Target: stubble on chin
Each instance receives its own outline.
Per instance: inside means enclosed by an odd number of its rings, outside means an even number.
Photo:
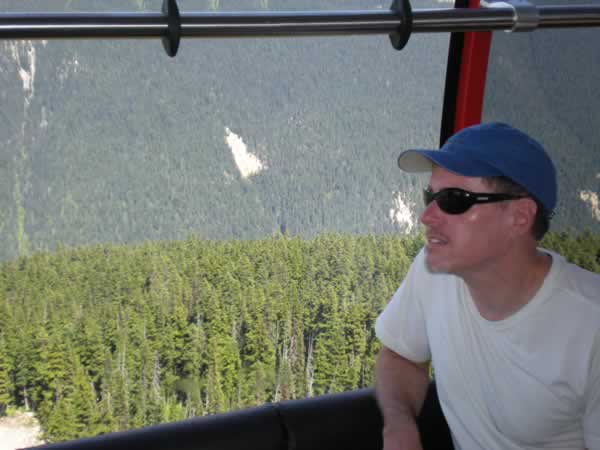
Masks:
[[[425,247],[425,263],[427,270],[431,273],[438,274],[450,273],[446,267],[440,261],[436,261],[435,257],[429,253],[428,247]]]
[[[438,273],[441,272],[433,260],[432,262],[432,256],[431,256],[427,247],[425,247],[425,263],[427,270],[431,273]]]

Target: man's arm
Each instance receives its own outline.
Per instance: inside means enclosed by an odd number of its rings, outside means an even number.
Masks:
[[[428,363],[416,364],[406,359],[384,346],[379,354],[376,366],[376,396],[383,418],[384,425],[383,434],[384,450],[422,450],[420,439],[416,423],[416,419],[423,405],[429,382]]]

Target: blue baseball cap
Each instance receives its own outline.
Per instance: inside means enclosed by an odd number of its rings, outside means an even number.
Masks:
[[[434,164],[458,175],[470,177],[488,177],[503,176],[510,179],[522,187],[542,204],[548,217],[552,216],[557,200],[557,183],[555,166],[541,144],[523,132],[503,123],[488,123],[465,128],[448,139],[439,150],[407,150],[398,157],[398,167],[408,172],[424,172],[431,171]]]

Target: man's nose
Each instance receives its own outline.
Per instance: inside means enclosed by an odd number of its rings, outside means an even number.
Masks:
[[[426,206],[424,210],[421,214],[419,219],[423,225],[428,226],[440,223],[443,219],[444,213],[440,209],[436,201],[433,201]]]

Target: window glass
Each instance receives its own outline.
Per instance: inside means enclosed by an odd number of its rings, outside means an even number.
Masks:
[[[539,140],[550,153],[557,166],[559,182],[559,197],[557,214],[553,222],[554,229],[592,230],[596,232],[600,230],[600,211],[598,203],[598,195],[600,188],[600,160],[598,143],[600,139],[600,92],[597,85],[600,63],[597,46],[598,30],[590,29],[539,30],[532,33],[509,33],[496,32],[493,37],[487,81],[483,121],[503,121],[524,129]],[[593,5],[600,5],[597,0],[586,3]],[[539,3],[556,4],[565,2],[544,2]]]
[[[2,143],[2,227],[0,257],[5,260],[38,249],[54,249],[58,242],[71,246],[107,242],[129,243],[146,240],[184,238],[192,233],[209,239],[256,238],[278,232],[311,236],[324,231],[387,233],[415,226],[414,197],[396,198],[395,191],[410,191],[412,179],[396,170],[395,160],[402,149],[415,146],[437,146],[448,35],[415,35],[403,52],[393,51],[386,36],[264,39],[182,40],[176,59],[167,58],[159,40],[2,41],[4,136]],[[68,2],[68,10],[137,7],[153,10],[157,2],[118,2]],[[384,8],[383,4],[364,2],[349,2],[358,7]],[[403,222],[396,214],[399,202],[408,206]],[[338,6],[340,2],[307,2],[310,9],[317,5]],[[65,2],[44,2],[45,8],[58,10]],[[204,2],[182,2],[182,12]],[[27,4],[19,1],[4,9],[15,10]],[[240,1],[240,10],[259,3]],[[36,11],[40,3],[32,2],[28,8]],[[285,3],[270,1],[277,7]]]
[[[0,416],[9,408],[32,411],[41,423],[44,439],[58,441],[284,400],[369,386],[377,344],[372,331],[374,318],[397,287],[417,246],[401,243],[402,235],[416,232],[422,179],[400,173],[395,161],[404,148],[438,146],[449,35],[413,35],[404,51],[394,51],[387,36],[232,39],[182,39],[176,58],[167,57],[159,40],[0,40],[0,382]],[[179,11],[387,9],[392,1],[180,0]],[[153,0],[45,1],[4,0],[1,11],[160,11],[162,2]],[[412,8],[440,7],[437,1],[418,1]]]

